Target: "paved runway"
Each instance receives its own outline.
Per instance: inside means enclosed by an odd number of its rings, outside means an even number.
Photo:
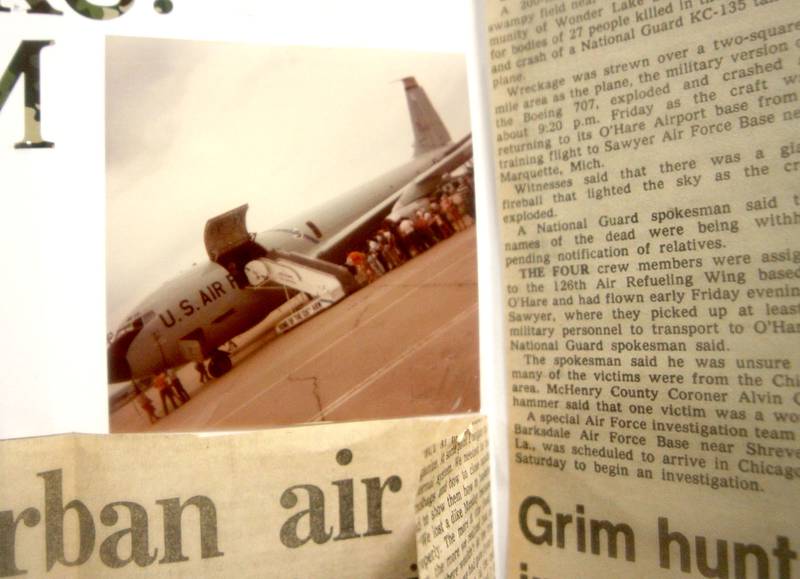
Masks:
[[[257,327],[235,340],[239,346],[232,355],[234,367],[229,373],[202,386],[191,364],[177,372],[193,399],[152,426],[134,402],[111,414],[111,432],[224,430],[273,426],[327,420],[344,421],[472,411],[479,409],[477,277],[475,227],[470,228],[441,243],[281,337]],[[161,413],[160,403],[154,390],[147,391]]]

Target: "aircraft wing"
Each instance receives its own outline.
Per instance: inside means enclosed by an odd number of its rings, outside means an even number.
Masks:
[[[320,243],[313,251],[314,256],[337,263],[343,262],[345,253],[362,242],[366,232],[373,232],[382,226],[384,219],[395,220],[392,215],[399,215],[403,208],[421,198],[434,192],[445,175],[461,166],[472,158],[472,146],[471,135],[468,135],[452,145],[445,156],[420,173],[415,178],[353,221]]]
[[[413,184],[423,188],[432,181],[437,185],[443,175],[456,169],[471,159],[473,155],[471,134],[468,134],[454,144],[454,149],[444,158],[414,180]]]
[[[420,198],[433,193],[439,185],[443,177],[461,166],[473,157],[471,135],[465,137],[457,143],[455,149],[444,158],[422,174],[416,179],[400,190],[399,195],[388,218],[397,221],[391,216],[401,211],[404,207]]]

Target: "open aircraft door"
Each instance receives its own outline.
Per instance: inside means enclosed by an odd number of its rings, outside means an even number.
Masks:
[[[256,243],[253,235],[248,232],[246,226],[246,213],[248,208],[246,204],[211,219],[206,223],[204,238],[207,252],[210,259],[226,268],[240,287],[256,290],[263,287],[278,285],[308,294],[313,299],[297,311],[289,315],[277,324],[276,331],[281,333],[329,307],[357,289],[358,285],[347,269],[329,262],[290,252],[271,250]]]

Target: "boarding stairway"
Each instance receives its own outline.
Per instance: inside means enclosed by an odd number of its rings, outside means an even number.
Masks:
[[[277,333],[285,332],[329,307],[357,289],[356,280],[346,268],[326,261],[291,252],[265,248],[254,241],[254,236],[247,231],[245,220],[248,205],[244,205],[210,219],[206,224],[204,238],[207,252],[210,259],[226,268],[240,287],[256,290],[270,289],[279,286],[307,295],[311,299],[287,300],[289,313],[277,322],[275,329]]]
[[[278,322],[275,328],[276,334],[285,332],[334,304],[356,289],[357,285],[354,278],[347,269],[322,260],[311,258],[298,254],[274,250],[268,252],[266,256],[255,259],[247,263],[244,269],[248,282],[248,286],[257,289],[277,284],[311,296],[311,301]]]

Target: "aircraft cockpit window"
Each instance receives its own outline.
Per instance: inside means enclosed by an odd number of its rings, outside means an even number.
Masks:
[[[142,329],[145,324],[155,317],[155,313],[153,311],[149,311],[144,314],[135,318],[120,328],[115,335],[115,339],[116,339],[132,331],[137,331]]]

